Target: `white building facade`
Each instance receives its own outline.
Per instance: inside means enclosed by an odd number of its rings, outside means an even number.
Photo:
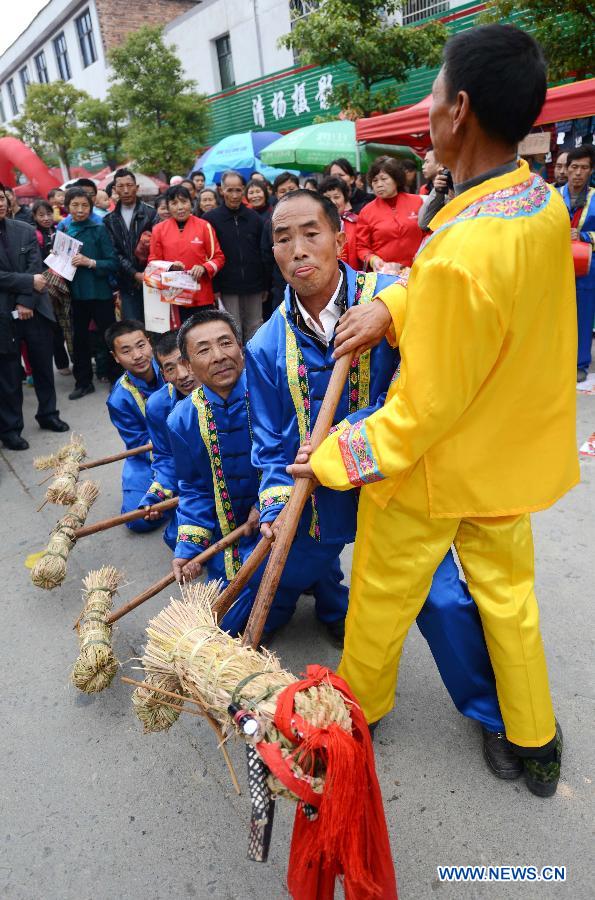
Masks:
[[[96,97],[104,99],[108,87],[107,66],[104,52],[95,0],[53,0],[40,11],[27,28],[5,52],[0,59],[0,123],[7,124],[21,112],[29,83],[52,82],[60,79],[71,82],[78,88]]]

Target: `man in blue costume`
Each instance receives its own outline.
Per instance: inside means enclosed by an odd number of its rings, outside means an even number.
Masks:
[[[308,191],[294,191],[277,203],[272,220],[275,258],[288,284],[285,301],[250,341],[245,352],[253,433],[253,465],[263,472],[260,487],[261,529],[266,536],[288,498],[293,480],[285,468],[293,462],[317,415],[332,372],[334,331],[340,316],[347,308],[368,302],[395,277],[355,272],[339,261],[345,238],[335,206],[325,198]],[[493,677],[478,611],[459,575],[451,550],[435,573],[431,590],[417,622],[427,640],[443,680],[458,710],[482,725],[484,754],[491,769],[502,778],[518,777],[523,769],[506,742]],[[354,492],[336,492],[317,486],[312,504],[306,505],[283,577],[300,593],[313,584],[318,617],[344,611],[346,590],[343,585],[338,556],[345,544],[355,539],[357,500]],[[369,414],[382,400],[397,366],[393,354],[385,340],[354,362],[335,417],[336,428],[342,428],[346,419],[352,423]],[[315,574],[319,559],[325,559],[324,591],[320,591]]]
[[[590,187],[590,182],[593,171],[594,154],[592,148],[586,145],[574,149],[569,152],[567,158],[568,182],[559,189],[568,209],[571,221],[571,240],[595,246],[595,188]],[[585,382],[591,361],[591,352],[592,338],[595,316],[595,264],[592,258],[589,273],[576,279],[578,334],[577,383]]]
[[[136,320],[123,320],[107,328],[105,335],[106,343],[115,360],[126,370],[116,382],[107,400],[107,405],[110,418],[128,450],[147,444],[149,440],[146,418],[146,406],[148,398],[164,385],[163,377],[154,359],[152,347],[143,324]],[[153,480],[150,453],[146,452],[125,460],[122,472],[122,513],[137,509]],[[152,531],[160,526],[161,521],[140,519],[126,524],[128,528],[137,533]]]
[[[209,561],[206,567],[209,579],[231,581],[258,540],[258,473],[251,463],[251,434],[243,356],[237,325],[227,311],[205,310],[197,313],[184,323],[179,332],[178,340],[182,357],[188,361],[199,385],[186,399],[176,405],[167,420],[179,489],[178,534],[173,567],[177,580],[197,578],[201,571],[200,564],[188,561],[234,529],[249,521],[253,532]],[[253,577],[222,621],[222,627],[234,635],[241,631],[248,617],[260,580],[262,570]],[[286,595],[281,585],[268,618],[264,637],[289,619],[295,601],[292,595]]]
[[[152,445],[152,481],[146,493],[139,503],[139,507],[150,506],[178,495],[177,479],[167,422],[167,418],[177,403],[189,395],[197,386],[196,380],[189,366],[182,358],[177,342],[177,333],[172,330],[159,336],[154,345],[154,353],[163,377],[166,383],[149,397],[146,406],[146,425]],[[173,551],[177,540],[177,518],[175,514],[171,514],[168,524],[162,538]],[[155,521],[161,518],[163,514],[156,512],[149,512],[145,520]]]

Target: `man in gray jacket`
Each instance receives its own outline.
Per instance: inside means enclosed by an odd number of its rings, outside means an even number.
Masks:
[[[24,425],[22,411],[22,376],[20,342],[25,342],[33,374],[34,386],[38,402],[37,420],[41,428],[58,432],[69,431],[69,426],[59,418],[56,402],[53,366],[53,335],[51,323],[55,317],[42,272],[42,261],[34,227],[8,217],[8,201],[3,187],[0,183],[0,439],[5,447],[12,450],[25,450],[30,445],[20,436]]]

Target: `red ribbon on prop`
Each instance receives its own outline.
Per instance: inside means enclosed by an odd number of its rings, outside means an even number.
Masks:
[[[381,794],[375,769],[373,748],[366,720],[346,682],[324,666],[312,665],[307,668],[306,678],[289,686],[279,696],[274,723],[284,736],[297,746],[289,758],[282,757],[280,745],[261,742],[256,746],[259,754],[276,777],[304,802],[319,809],[315,821],[308,820],[301,803],[297,808],[288,867],[288,888],[294,900],[333,900],[336,877],[343,878],[346,900],[397,900],[396,882]],[[352,735],[333,723],[327,728],[316,728],[296,713],[294,708],[295,694],[325,682],[329,683],[344,696],[351,713]],[[315,760],[321,761],[326,772],[323,794],[313,791],[307,780],[297,777],[290,766],[294,757],[308,775],[314,774]]]

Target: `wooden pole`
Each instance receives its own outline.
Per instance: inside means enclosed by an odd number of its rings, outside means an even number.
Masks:
[[[300,518],[305,505],[315,486],[311,479],[299,478],[295,482],[288,502],[284,510],[284,516],[277,529],[274,544],[253,605],[243,637],[243,644],[258,648],[265,623],[276,592],[291,545],[296,533]],[[342,356],[336,361],[310,440],[313,450],[317,449],[328,434],[349,372],[351,361],[350,356]]]
[[[148,507],[135,510],[88,525],[83,526],[75,531],[75,536],[77,541],[81,538],[123,524],[143,518],[150,512],[156,511],[163,512],[176,508],[178,504],[178,498],[174,497]]]
[[[122,617],[159,593],[175,581],[175,575],[172,571],[129,602],[111,613],[106,620],[106,624],[111,625]],[[242,537],[248,534],[247,522],[245,524],[234,530],[188,562],[193,561],[204,563]]]
[[[147,443],[147,444],[115,454],[94,460],[80,463],[79,470],[86,470],[101,466],[117,461],[138,455],[152,450],[152,442]]]
[[[218,622],[220,622],[237,598],[240,592],[248,582],[266,557],[272,545],[272,541],[262,537],[250,555],[246,560],[234,578],[223,591],[215,603],[212,608]]]

